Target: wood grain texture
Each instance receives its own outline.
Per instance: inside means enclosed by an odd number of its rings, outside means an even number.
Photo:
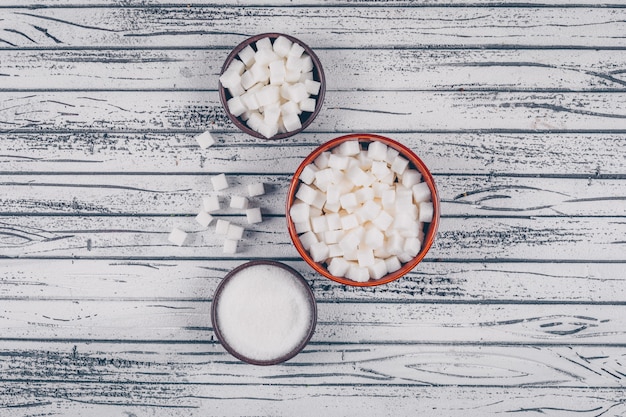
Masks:
[[[323,109],[310,126],[310,132],[329,132],[377,131],[402,132],[418,130],[433,131],[509,130],[540,131],[562,131],[583,130],[626,131],[626,93],[611,93],[608,101],[606,93],[559,93],[451,92],[427,92],[381,91],[377,92],[327,92]],[[10,93],[0,93],[0,129],[6,132],[58,130],[148,131],[153,130],[177,130],[196,131],[209,128],[226,129],[233,132],[235,128],[226,116],[218,98],[217,92],[146,92],[139,95],[133,92],[96,92]]]
[[[543,263],[521,262],[497,263],[463,262],[424,262],[403,278],[383,286],[364,288],[345,287],[322,277],[301,260],[285,262],[303,275],[320,301],[345,301],[372,302],[376,300],[394,302],[452,302],[485,303],[489,302],[526,303],[622,303],[626,296],[624,263]],[[63,260],[5,259],[0,262],[0,299],[5,300],[137,300],[161,302],[176,301],[207,301],[211,299],[217,286],[226,273],[246,261],[242,260],[219,260],[197,261],[186,260],[152,261],[84,260],[79,259]]]
[[[223,7],[189,8],[181,6],[158,8],[96,8],[4,9],[0,42],[6,48],[31,47],[42,48],[94,46],[103,47],[148,47],[171,46],[178,47],[205,46],[231,48],[251,35],[275,31],[276,27],[295,36],[314,48],[329,47],[367,48],[376,47],[410,47],[440,45],[463,47],[470,45],[491,47],[514,46],[547,46],[622,47],[626,45],[624,38],[618,35],[625,29],[623,19],[625,11],[621,8],[581,8],[572,13],[566,8],[515,8],[435,7],[423,8],[374,6],[365,8],[355,7],[326,8],[320,7]]]
[[[328,90],[494,90],[509,91],[514,90],[587,91],[608,90],[623,91],[626,84],[624,69],[626,65],[626,52],[621,50],[602,50],[474,49],[455,50],[451,49],[337,49],[317,48],[316,52],[325,69]],[[212,90],[218,87],[218,75],[229,51],[221,49],[177,49],[103,50],[0,50],[0,60],[3,75],[1,89],[32,90],[72,90],[76,89],[97,90],[121,90],[167,89]]]
[[[0,221],[0,254],[4,257],[54,258],[168,259],[182,258],[204,260],[226,257],[222,252],[223,238],[214,234],[214,228],[202,229],[191,216],[172,217],[168,216],[123,217],[113,216],[1,216]],[[429,260],[494,260],[589,261],[623,261],[626,230],[626,221],[620,217],[590,218],[537,217],[515,218],[459,218],[442,221],[433,246],[427,256]],[[246,227],[244,238],[239,247],[237,258],[283,258],[298,259],[298,255],[286,231],[286,220],[282,217],[271,217],[261,223],[247,226],[244,218],[227,216],[226,219]],[[178,247],[167,241],[168,233],[175,226],[190,232],[184,247]]]
[[[62,133],[32,132],[28,133],[0,133],[0,170],[4,173],[48,172],[53,173],[73,172],[98,173],[185,173],[212,172],[268,174],[273,173],[291,174],[314,148],[341,134],[337,133],[304,133],[279,142],[280,154],[259,152],[256,140],[239,133],[223,132],[214,133],[219,144],[202,151],[193,138],[194,133],[114,133],[74,132]],[[382,131],[381,133],[410,147],[427,165],[434,174],[484,175],[575,176],[586,178],[621,176],[626,170],[626,133],[427,133],[419,132],[403,133]]]

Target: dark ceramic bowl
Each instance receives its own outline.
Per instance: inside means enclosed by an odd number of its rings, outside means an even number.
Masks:
[[[211,308],[211,318],[214,331],[217,338],[225,349],[233,356],[245,362],[256,365],[275,365],[287,361],[295,356],[306,346],[313,334],[316,326],[317,318],[317,311],[315,297],[310,287],[302,275],[292,268],[282,263],[268,260],[254,260],[241,265],[230,271],[220,283],[217,288],[214,296]],[[230,279],[238,273],[247,268],[258,265],[267,265],[284,269],[294,277],[305,290],[310,307],[311,314],[310,325],[305,337],[288,353],[270,360],[258,360],[247,357],[234,349],[225,339],[220,329],[218,313],[217,307],[223,290]]]
[[[286,215],[289,233],[292,241],[301,257],[316,271],[327,278],[342,284],[352,286],[374,286],[388,283],[398,279],[408,273],[423,259],[434,242],[440,218],[440,204],[437,190],[433,177],[422,160],[418,157],[407,147],[391,139],[382,136],[371,134],[350,134],[332,140],[321,145],[303,160],[292,178],[286,202]],[[304,167],[310,164],[322,153],[330,150],[347,141],[355,139],[362,143],[367,143],[375,141],[379,141],[396,150],[404,157],[409,160],[409,167],[417,170],[421,173],[423,181],[427,183],[430,190],[434,210],[432,223],[425,223],[424,238],[420,252],[410,261],[402,265],[400,269],[377,280],[371,279],[365,282],[357,282],[344,277],[338,277],[331,274],[324,264],[314,261],[307,250],[303,247],[296,232],[294,223],[289,215],[300,181],[299,177]]]
[[[320,90],[318,95],[313,97],[316,99],[316,106],[314,112],[303,112],[300,116],[301,128],[293,131],[283,133],[279,133],[269,138],[267,138],[249,127],[241,117],[235,117],[228,109],[227,101],[232,97],[228,90],[219,83],[219,91],[220,99],[226,113],[231,121],[242,131],[250,135],[261,139],[272,140],[283,139],[294,135],[302,131],[308,127],[318,115],[322,107],[325,95],[326,85],[324,72],[321,63],[316,55],[311,48],[296,38],[285,34],[277,33],[265,33],[251,37],[244,41],[234,48],[228,56],[222,67],[220,75],[229,67],[233,60],[239,59],[237,55],[247,46],[251,46],[256,51],[255,46],[256,42],[263,38],[269,38],[273,41],[281,35],[304,48],[304,52],[310,56],[313,62],[313,76],[314,80],[320,82]]]

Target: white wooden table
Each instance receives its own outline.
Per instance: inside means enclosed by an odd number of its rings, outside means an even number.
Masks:
[[[455,416],[624,416],[626,412],[626,13],[623,2],[589,4],[583,0],[530,0],[510,6],[491,0],[362,1],[344,4],[334,0],[311,0],[302,5],[286,0],[258,0],[243,8],[237,0],[213,2],[99,0],[97,6],[83,0],[1,0],[0,17],[0,415],[185,416],[267,415],[292,416],[388,415]],[[369,289],[345,288],[317,275],[299,259],[286,233],[283,204],[291,172],[318,144],[351,131],[380,133],[408,145],[432,168],[442,197],[443,213],[438,237],[426,260],[409,275],[389,285]],[[229,50],[249,35],[273,31],[295,35],[315,49],[324,66],[329,85],[323,111],[306,132],[278,143],[268,143],[240,134],[225,117],[216,92],[218,72]],[[236,265],[253,258],[272,258],[292,265],[308,279],[318,299],[319,324],[307,350],[283,365],[262,368],[244,364],[227,354],[212,334],[209,313],[213,293],[221,278]],[[223,256],[220,239],[193,223],[201,196],[211,192],[209,174],[226,173],[237,191],[252,182],[265,181],[270,192],[257,200],[267,220],[250,228],[240,255]],[[189,245],[179,248],[167,243],[167,233],[175,224],[193,232]],[[192,136],[207,129],[214,130],[220,144],[202,152]],[[243,224],[238,213],[223,209],[222,216]]]

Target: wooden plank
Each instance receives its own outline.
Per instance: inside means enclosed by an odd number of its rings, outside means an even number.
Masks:
[[[415,130],[438,131],[504,130],[561,131],[585,130],[604,131],[626,130],[626,93],[560,93],[556,95],[551,93],[457,92],[424,92],[382,91],[378,92],[329,92],[326,96],[324,108],[310,127],[309,131],[332,131],[336,132],[371,131],[405,132]],[[90,92],[23,93],[0,92],[0,127],[3,131],[80,130],[126,131],[175,130],[195,131],[210,128],[233,130],[233,126],[226,116],[216,93],[195,92]]]
[[[3,257],[64,258],[150,259],[154,260],[182,258],[204,260],[223,257],[230,258],[222,253],[223,237],[215,235],[213,227],[203,230],[192,217],[178,217],[56,216],[2,216],[0,220],[0,253]],[[443,219],[433,246],[427,256],[428,260],[481,260],[604,261],[623,261],[626,227],[625,219],[617,217],[580,218],[554,217],[530,217],[526,218],[459,218]],[[272,217],[259,224],[246,226],[244,217],[225,217],[234,223],[244,225],[246,231],[238,249],[237,259],[276,258],[299,258],[286,230],[286,223],[284,217]],[[190,232],[184,247],[178,247],[167,241],[168,234],[174,225]]]
[[[190,8],[181,6],[161,8],[56,8],[36,9],[20,8],[3,10],[4,28],[0,43],[7,48],[32,47],[38,48],[79,47],[152,47],[167,46],[182,47],[203,46],[231,48],[251,35],[269,32],[281,28],[313,47],[339,47],[360,48],[383,47],[418,47],[434,45],[465,47],[469,45],[501,48],[503,46],[545,46],[622,47],[626,45],[626,40],[616,34],[624,31],[624,10],[620,8],[579,8],[572,14],[568,8],[436,7],[421,8],[365,7],[211,7]]]
[[[380,287],[360,288],[342,286],[321,276],[301,260],[285,262],[300,272],[309,283],[319,301],[418,301],[447,302],[451,301],[523,303],[527,302],[604,303],[622,303],[626,298],[626,278],[623,273],[624,263],[607,264],[599,263],[560,263],[550,264],[526,262],[496,263],[465,262],[461,263],[425,262],[401,279]],[[210,300],[218,284],[228,272],[245,261],[239,260],[188,261],[182,260],[168,261],[56,260],[7,259],[0,261],[0,298],[16,300],[104,300],[203,301]]]
[[[107,175],[8,175],[0,176],[0,214],[49,214],[53,213],[133,215],[137,214],[158,215],[195,215],[200,209],[203,195],[222,194],[222,208],[217,214],[243,214],[242,210],[228,208],[231,195],[248,195],[247,185],[259,182],[266,184],[266,195],[249,199],[251,206],[261,207],[264,214],[284,215],[286,198],[291,175],[228,175],[230,187],[226,192],[214,193],[209,180],[211,173],[202,175]],[[543,178],[441,175],[436,175],[435,179],[440,195],[443,216],[529,216],[555,215],[566,216],[626,216],[626,180],[581,179],[577,178]]]
[[[31,133],[0,133],[0,168],[3,173],[24,172],[117,172],[195,173],[211,171],[233,173],[293,173],[300,163],[315,147],[342,134],[334,133],[302,133],[275,144],[281,152],[259,151],[263,143],[240,133],[214,133],[218,141],[217,145],[202,151],[193,138],[194,133],[104,133],[82,132],[59,133],[35,132]],[[434,173],[473,175],[522,173],[531,176],[562,174],[595,177],[599,175],[620,175],[626,172],[626,159],[618,156],[626,154],[626,134],[622,133],[521,133],[517,134],[497,133],[412,133],[380,132],[412,148]]]
[[[19,383],[74,383],[76,387],[100,383],[109,385],[124,384],[132,385],[149,384],[189,384],[209,386],[232,385],[243,387],[253,385],[309,386],[319,388],[325,385],[393,387],[400,384],[404,386],[541,387],[583,387],[621,387],[625,385],[622,375],[626,370],[621,362],[622,348],[587,346],[462,346],[409,344],[399,345],[389,344],[356,346],[348,344],[310,345],[294,358],[285,364],[269,367],[253,367],[236,360],[217,344],[147,344],[137,343],[117,344],[94,342],[61,343],[52,341],[43,346],[32,342],[9,342],[4,342],[0,355],[0,377]]]
[[[431,7],[435,6],[456,7],[478,7],[482,6],[495,7],[526,7],[530,6],[547,7],[555,6],[566,7],[578,7],[583,6],[587,8],[600,7],[622,7],[623,3],[606,1],[593,3],[582,0],[531,0],[527,0],[522,3],[515,3],[509,6],[501,1],[489,0],[376,0],[363,0],[348,2],[337,0],[309,0],[298,2],[298,6],[363,7],[383,6],[390,7]],[[46,7],[129,7],[129,3],[123,0],[103,0],[87,3],[83,0],[32,0],[21,2],[14,0],[1,0],[0,7],[27,7],[31,8]],[[141,4],[133,4],[132,7],[148,7],[180,5],[190,7],[215,6],[233,5],[238,7],[242,4],[240,0],[197,0],[193,2],[182,0],[142,0]],[[288,0],[247,0],[245,6],[293,6],[292,2]]]
[[[341,303],[331,302],[318,302],[318,320],[316,330],[311,342],[315,344],[340,343],[363,345],[384,343],[415,344],[507,344],[570,345],[574,344],[595,345],[626,345],[626,305],[568,304],[531,304],[397,303],[378,302],[374,303],[349,302]],[[204,342],[215,341],[211,326],[209,301],[165,301],[33,300],[29,302],[18,300],[3,300],[3,313],[0,319],[1,339],[15,340],[24,339],[69,341],[116,341],[124,343],[133,341]]]
[[[76,417],[87,415],[143,415],[172,417],[264,415],[289,417],[295,415],[303,417],[361,415],[388,415],[391,409],[396,414],[444,415],[451,417],[465,417],[469,415],[499,416],[503,414],[536,413],[551,417],[572,415],[587,417],[605,416],[618,417],[626,412],[623,400],[623,389],[599,389],[593,388],[565,389],[561,388],[459,387],[371,386],[304,386],[296,387],[266,384],[257,386],[241,385],[221,385],[202,386],[191,384],[124,384],[120,385],[95,383],[77,385],[70,383],[17,382],[0,388],[0,404],[10,407],[12,417],[32,416],[34,412],[45,414],[61,413],[65,416]]]
[[[623,90],[626,83],[622,69],[626,66],[626,52],[621,50],[579,50],[574,53],[570,50],[502,49],[498,50],[386,49],[363,50],[355,49],[320,49],[316,51],[324,66],[329,90],[507,90],[562,90],[566,91]],[[0,50],[2,66],[2,90],[34,90],[38,89],[71,90],[79,89],[98,90],[188,89],[193,90],[214,90],[218,84],[218,75],[228,52],[224,50],[198,49],[181,50],[177,49],[150,50]]]

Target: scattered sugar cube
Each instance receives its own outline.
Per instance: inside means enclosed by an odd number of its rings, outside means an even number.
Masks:
[[[263,183],[255,183],[253,184],[249,184],[247,188],[248,189],[248,193],[251,197],[263,195],[265,194],[265,190],[264,185]]]
[[[232,240],[240,240],[243,238],[244,230],[246,230],[242,227],[231,223],[228,227],[227,235],[227,239]]]
[[[213,186],[214,190],[218,191],[226,189],[230,186],[229,185],[226,177],[225,174],[220,174],[215,176],[211,177],[211,182]]]
[[[385,258],[385,263],[388,274],[389,273],[395,272],[401,268],[401,263],[399,259],[395,256],[392,256],[386,259]]]
[[[262,218],[261,209],[259,208],[251,208],[246,210],[246,215],[247,221],[249,224],[253,224],[262,222]]]
[[[227,239],[224,241],[223,248],[223,253],[228,254],[236,254],[237,252],[238,241],[236,240]]]
[[[230,206],[231,208],[240,209],[247,209],[248,207],[248,200],[246,197],[234,195],[232,197],[231,195]]]
[[[226,221],[227,220],[218,219],[216,223],[216,234],[221,235],[227,235],[229,230],[230,222]]]
[[[369,267],[368,268],[371,279],[380,279],[386,275],[387,273],[387,268],[385,260],[379,259],[371,266]]]
[[[236,96],[234,97],[233,97],[227,101],[228,108],[230,112],[233,116],[237,117],[244,113],[247,109],[248,110],[241,100],[241,98],[237,96]]]
[[[309,250],[312,258],[316,262],[322,262],[328,258],[329,250],[328,246],[323,242],[316,242],[311,245]]]
[[[428,223],[432,222],[434,211],[433,203],[431,202],[420,202],[419,205],[419,216],[418,220],[421,222]]]
[[[304,82],[305,87],[307,92],[312,95],[318,95],[320,90],[321,84],[320,82],[307,79]]]
[[[202,200],[203,204],[203,208],[205,212],[209,213],[217,211],[220,209],[220,203],[219,198],[216,194],[211,196],[204,196]]]
[[[341,258],[333,258],[327,268],[329,272],[333,275],[337,277],[341,277],[345,276],[348,271],[350,264],[345,260]]]
[[[431,193],[427,183],[425,181],[420,183],[416,184],[412,187],[413,197],[416,203],[431,201]]]
[[[213,216],[212,216],[208,213],[205,211],[201,211],[195,218],[198,223],[205,228],[208,227],[213,220]]]
[[[249,45],[245,47],[237,54],[246,67],[250,67],[254,62],[255,51],[254,51],[250,45]]]
[[[168,237],[168,240],[172,243],[178,246],[182,246],[184,243],[186,239],[188,234],[185,232],[175,227],[173,227]]]
[[[206,131],[201,134],[195,136],[195,138],[199,145],[202,149],[205,149],[215,144],[215,140],[212,135],[209,131]]]

